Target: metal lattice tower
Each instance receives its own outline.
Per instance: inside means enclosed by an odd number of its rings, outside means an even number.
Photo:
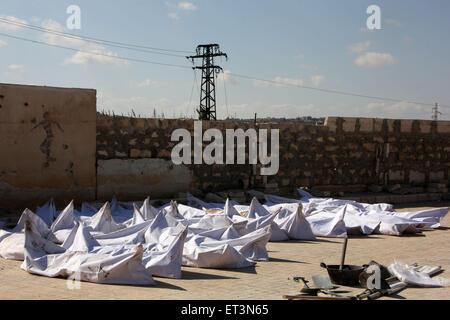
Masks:
[[[439,114],[443,114],[439,111],[438,107],[438,103],[435,103],[435,105],[432,109],[432,119],[433,121],[437,121],[438,119]]]
[[[198,45],[196,51],[196,55],[186,57],[194,63],[194,59],[202,59],[202,66],[196,66],[192,68],[202,70],[202,77],[199,109],[197,110],[200,120],[216,120],[216,97],[215,82],[216,74],[224,70],[221,67],[214,64],[214,57],[224,56],[227,60],[227,54],[220,51],[220,48],[218,44],[209,44],[205,45]]]

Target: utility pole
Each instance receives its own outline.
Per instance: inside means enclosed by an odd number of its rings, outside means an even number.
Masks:
[[[224,70],[219,66],[214,64],[214,57],[224,56],[228,60],[227,54],[220,51],[220,48],[218,44],[197,45],[196,54],[197,55],[185,57],[194,63],[194,59],[202,59],[202,66],[196,66],[192,68],[202,70],[202,78],[199,109],[197,110],[200,120],[216,120],[216,99],[215,80],[216,74]]]
[[[438,107],[438,103],[435,103],[435,105],[432,109],[432,119],[433,121],[437,121],[438,119],[439,114],[443,114],[440,112],[439,113]]]

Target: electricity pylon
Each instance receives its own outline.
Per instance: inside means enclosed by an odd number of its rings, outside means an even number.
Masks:
[[[434,107],[432,109],[432,119],[433,121],[437,121],[438,119],[439,114],[443,114],[438,110],[438,103],[436,103]]]
[[[227,54],[220,51],[219,44],[207,44],[197,46],[196,55],[186,57],[194,63],[194,59],[202,59],[202,66],[196,66],[192,68],[202,70],[202,78],[199,109],[197,110],[200,120],[216,120],[216,97],[215,82],[216,74],[224,70],[219,66],[214,64],[214,57],[224,56],[228,60]]]

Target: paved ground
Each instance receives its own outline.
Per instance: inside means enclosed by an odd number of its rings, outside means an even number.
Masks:
[[[148,287],[104,285],[83,282],[78,290],[68,290],[66,279],[54,279],[32,275],[20,269],[21,262],[0,259],[0,299],[171,299],[231,299],[281,299],[284,294],[298,294],[300,286],[291,279],[296,276],[304,276],[308,278],[315,274],[326,274],[325,270],[319,267],[321,261],[330,264],[338,264],[341,250],[342,239],[322,238],[315,242],[295,241],[269,243],[268,248],[271,261],[257,263],[256,267],[238,270],[225,270],[190,268],[183,268],[183,279],[173,279],[155,278],[157,282],[156,286]],[[445,270],[440,276],[450,278],[450,214],[443,220],[441,229],[428,231],[420,235],[399,237],[378,235],[349,238],[346,262],[352,264],[363,264],[373,260],[386,265],[397,259],[409,263],[417,262],[421,264],[442,266]],[[408,288],[400,293],[395,299],[450,299],[450,287],[446,288]],[[425,208],[450,206],[450,202],[415,205],[405,205],[399,211],[411,211]],[[344,288],[356,293],[363,289]]]

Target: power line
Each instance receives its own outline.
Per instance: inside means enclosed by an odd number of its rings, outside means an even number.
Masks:
[[[196,71],[194,68],[193,72],[194,74],[194,78],[193,80],[191,92],[188,106],[190,109],[192,100],[195,85],[196,79]]]
[[[196,75],[197,71],[196,69],[192,69],[194,70],[195,83],[198,94],[199,92],[199,98],[200,96],[200,88],[197,77]]]
[[[41,32],[48,33],[71,39],[81,40],[87,42],[105,45],[115,47],[131,50],[144,52],[148,53],[164,55],[180,57],[185,57],[185,55],[178,54],[166,53],[167,52],[191,53],[191,51],[176,50],[151,47],[125,43],[84,36],[80,36],[56,30],[28,24],[10,20],[2,18],[0,18],[0,22],[25,28]],[[158,51],[166,51],[164,52],[156,52]]]
[[[430,103],[419,102],[383,97],[366,95],[362,94],[347,92],[335,90],[306,86],[297,84],[287,83],[280,81],[270,80],[253,77],[239,74],[231,73],[227,73],[231,76],[252,80],[270,83],[280,85],[295,87],[306,89],[314,90],[328,93],[359,97],[373,99],[389,101],[394,102],[405,102],[413,104],[430,106],[434,106],[434,104]],[[450,106],[446,106],[440,105],[441,107],[445,107],[450,108]]]
[[[126,46],[154,50],[171,52],[186,53],[192,53],[192,51],[182,50],[178,50],[163,48],[152,47],[134,44],[125,43],[121,42],[106,40],[92,37],[84,36],[79,36],[52,29],[50,29],[38,26],[11,20],[6,19],[4,18],[0,18],[0,22],[8,23],[27,28],[31,28],[43,30],[47,32],[52,32],[69,36],[96,41],[107,43],[123,45]]]
[[[35,40],[24,38],[3,33],[0,33],[1,36],[3,36],[15,39],[34,43],[48,46],[53,47],[69,50],[77,52],[87,53],[88,54],[107,57],[121,60],[151,64],[158,65],[190,69],[193,67],[183,65],[179,65],[166,63],[156,62],[147,60],[139,59],[132,58],[113,55],[90,51],[82,50],[74,48],[53,44],[51,44]]]
[[[229,118],[229,114],[228,101],[228,97],[227,93],[226,84],[225,73],[223,73],[222,82],[223,82],[225,97],[225,101],[227,113],[227,118]]]
[[[413,104],[428,106],[436,106],[432,103],[426,103],[406,100],[375,96],[361,94],[321,88],[307,86],[279,81],[265,79],[234,73],[228,73],[229,76],[270,83],[280,85],[312,90],[328,93],[372,99],[396,102],[405,102]],[[120,60],[144,63],[172,67],[176,67],[185,69],[189,69],[193,68],[189,66],[158,62],[140,59],[119,56],[84,50],[63,46],[25,38],[3,33],[0,33],[0,36],[2,36],[19,40],[52,47],[90,54],[93,55],[102,56]],[[445,108],[450,108],[450,105],[440,105],[438,106]],[[170,50],[168,49],[160,49],[163,50]]]

